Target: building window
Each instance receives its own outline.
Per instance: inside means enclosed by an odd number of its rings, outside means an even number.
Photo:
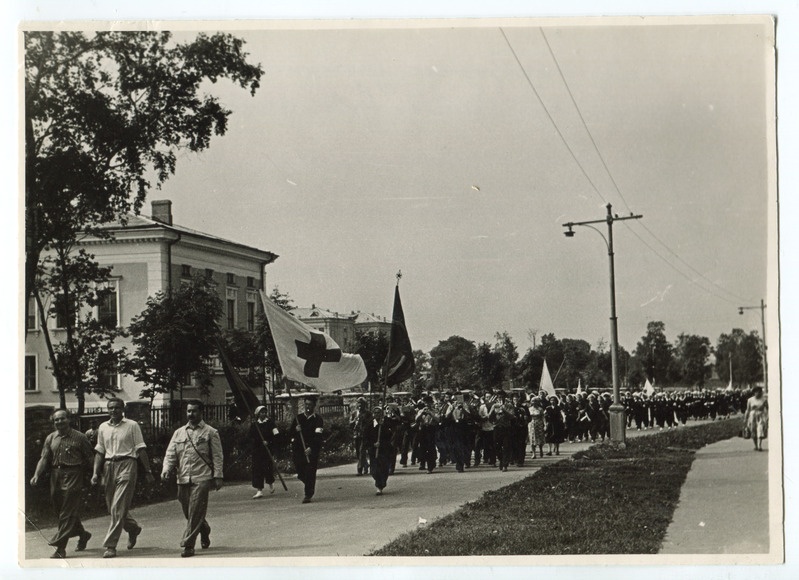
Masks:
[[[34,331],[39,329],[38,320],[38,309],[37,304],[35,299],[32,295],[28,300],[28,310],[26,320],[26,330],[30,331]]]
[[[61,329],[65,329],[70,316],[72,316],[73,324],[76,317],[74,303],[71,308],[63,294],[59,294],[55,296],[55,318],[56,328]]]
[[[187,277],[187,278],[191,277],[191,266],[189,265],[185,265],[185,264],[181,266],[181,277]]]
[[[115,391],[119,390],[119,374],[115,363],[111,361],[102,361],[98,361],[98,387],[106,391]]]
[[[25,391],[38,391],[37,376],[37,359],[36,355],[25,355],[24,384]]]
[[[205,270],[205,277],[208,279],[212,279],[213,277],[213,273],[214,273],[213,269],[207,268]]]
[[[226,300],[225,304],[226,322],[228,330],[236,327],[237,293],[237,289],[226,288]]]
[[[247,331],[255,331],[255,303],[247,301]]]
[[[116,281],[104,283],[97,291],[98,302],[97,307],[97,320],[104,328],[111,329],[119,327],[119,304],[117,286]]]
[[[254,277],[250,276],[248,276],[247,279],[247,287],[250,288],[255,288],[255,281]]]
[[[226,305],[227,325],[227,329],[235,329],[235,319],[236,301],[233,299],[227,299]]]
[[[227,284],[232,285],[236,284],[235,283],[235,275],[232,273],[227,273]]]

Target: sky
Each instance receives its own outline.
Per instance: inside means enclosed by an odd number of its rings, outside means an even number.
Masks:
[[[610,300],[607,248],[596,232],[580,227],[573,239],[563,236],[563,222],[605,219],[607,202],[621,215],[640,214],[642,219],[614,223],[617,312],[620,345],[632,351],[651,321],[664,321],[671,342],[681,333],[705,335],[715,344],[719,334],[735,327],[760,331],[759,311],[738,315],[738,306],[757,305],[766,298],[769,208],[768,85],[774,58],[771,21],[731,19],[722,24],[689,19],[676,25],[664,20],[587,24],[583,21],[491,21],[357,28],[239,31],[251,58],[266,70],[256,97],[228,83],[208,87],[233,111],[226,136],[215,139],[205,153],[180,157],[175,175],[149,199],[171,198],[175,222],[277,253],[281,257],[267,268],[267,289],[277,286],[303,308],[312,304],[342,313],[357,310],[390,317],[396,272],[402,270],[400,288],[412,345],[426,351],[453,334],[493,345],[495,333],[508,331],[522,353],[544,334],[609,343]]]
[[[767,145],[764,76],[770,41],[759,42],[757,32],[729,26],[663,28],[547,26],[545,33],[558,65],[536,27],[504,27],[508,43],[498,29],[373,35],[281,33],[249,38],[248,50],[268,71],[255,99],[227,90],[225,100],[235,112],[229,133],[197,159],[184,158],[165,190],[179,223],[274,251],[282,256],[269,268],[267,281],[290,293],[297,304],[390,314],[394,272],[402,268],[402,296],[413,346],[427,350],[452,333],[490,342],[495,331],[508,330],[523,350],[529,328],[593,342],[608,335],[607,255],[599,235],[582,227],[572,239],[563,238],[561,223],[603,218],[607,201],[620,213],[644,214],[643,220],[617,223],[614,229],[620,342],[632,349],[650,320],[664,320],[670,340],[683,331],[716,337],[734,326],[759,329],[758,312],[737,316],[737,305],[756,305],[765,294],[770,335],[780,332],[769,351],[788,386],[796,374],[796,288],[797,206],[797,60],[799,56],[798,12],[795,0],[669,0],[600,0],[565,2],[521,0],[462,0],[453,6],[439,0],[393,2],[304,0],[287,3],[260,3],[250,0],[107,1],[13,0],[0,6],[5,32],[0,62],[9,86],[19,82],[18,22],[25,20],[288,19],[532,16],[732,14],[765,13],[778,15],[780,280],[766,262],[776,255],[773,221],[768,219]],[[22,196],[0,195],[3,248],[17,248],[18,284],[5,286],[7,308],[0,310],[4,368],[20,368]],[[18,93],[4,91],[0,113],[4,174],[22,192]],[[797,537],[794,446],[785,446],[786,538]],[[638,567],[546,568],[549,577],[638,578]],[[5,529],[0,556],[4,577],[20,577],[13,525]],[[751,578],[753,567],[684,568],[689,577]],[[756,577],[794,578],[797,542],[786,541],[786,565],[755,570]],[[0,429],[7,441],[20,440],[18,402],[4,406]],[[373,578],[371,568],[315,568],[318,577]],[[797,406],[796,390],[788,387],[772,398],[775,420],[782,406]],[[175,569],[173,577],[212,578],[217,570]],[[20,488],[13,468],[0,481],[9,498]],[[797,422],[782,423],[782,441],[797,440]],[[518,578],[518,568],[491,566],[492,576]],[[306,578],[303,566],[280,569],[285,578]],[[462,565],[452,573],[475,579],[483,570]],[[672,577],[673,569],[647,567],[650,577]],[[434,578],[440,567],[417,567],[412,573]],[[411,572],[384,566],[385,576],[406,578]],[[5,502],[5,522],[18,516],[13,502]],[[82,571],[84,577],[101,577],[102,569]]]

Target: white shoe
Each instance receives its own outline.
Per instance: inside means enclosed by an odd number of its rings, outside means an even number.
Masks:
[[[274,488],[273,484],[268,484],[269,489],[269,493],[272,494],[274,493]]]
[[[259,490],[253,495],[252,499],[262,498],[263,496],[263,494],[261,490]]]

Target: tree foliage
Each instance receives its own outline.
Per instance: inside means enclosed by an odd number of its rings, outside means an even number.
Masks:
[[[674,360],[672,378],[673,382],[679,382],[687,386],[697,385],[701,388],[710,377],[712,369],[708,362],[712,350],[710,340],[706,337],[681,333],[674,344]]]
[[[355,353],[361,356],[367,371],[367,379],[370,383],[372,391],[382,391],[383,385],[382,378],[384,375],[384,368],[389,346],[389,339],[385,332],[373,331],[366,332],[356,331],[355,338]]]
[[[431,370],[431,360],[429,355],[421,350],[413,350],[414,360],[414,372],[411,380],[412,384],[412,391],[415,397],[420,396],[423,391],[427,389]]]
[[[459,389],[471,387],[474,381],[474,357],[476,350],[475,343],[459,336],[455,335],[441,342],[430,351],[432,380],[434,387],[441,389]]]
[[[482,389],[495,389],[501,387],[503,378],[503,367],[501,354],[487,343],[483,342],[478,345],[475,354],[474,368],[477,385]]]
[[[43,260],[36,279],[43,292],[35,294],[41,326],[49,352],[51,368],[56,379],[61,408],[66,408],[66,392],[74,392],[78,402],[78,414],[83,413],[86,394],[93,393],[101,396],[113,391],[117,386],[105,379],[114,373],[119,363],[124,359],[125,349],[114,347],[114,339],[124,333],[117,323],[110,325],[94,316],[93,309],[99,305],[108,287],[101,281],[107,279],[111,268],[98,266],[93,256],[81,248],[74,252],[69,244],[59,244]],[[50,321],[55,321],[61,340],[55,343],[51,340]]]
[[[763,343],[757,332],[753,331],[747,334],[742,329],[736,328],[729,334],[720,334],[715,350],[716,360],[716,370],[719,378],[725,381],[730,381],[730,365],[732,368],[732,380],[735,385],[751,385],[763,380],[762,353]]]
[[[193,375],[197,378],[200,386],[207,390],[210,384],[210,360],[217,350],[216,341],[220,334],[217,322],[222,313],[222,301],[212,280],[204,276],[198,275],[169,292],[159,292],[148,300],[146,309],[132,320],[129,330],[135,351],[128,364],[126,371],[148,387],[142,390],[140,397],[151,398],[156,393],[171,393],[188,384]]]
[[[647,324],[647,332],[638,343],[634,354],[644,365],[649,379],[659,384],[669,384],[669,371],[671,367],[673,358],[673,348],[666,338],[664,322],[659,321],[652,321]]]
[[[54,253],[61,268],[58,292],[77,299],[67,301],[76,312],[91,304],[91,296],[81,294],[80,287],[105,280],[102,270],[88,271],[94,256],[84,253],[70,265],[64,260],[85,236],[111,237],[102,224],[124,220],[130,211],[138,212],[151,187],[159,187],[174,173],[178,152],[206,150],[213,135],[224,135],[230,113],[214,96],[201,93],[201,83],[226,78],[255,93],[263,73],[260,65],[248,64],[242,41],[228,34],[198,35],[194,41],[176,43],[168,32],[29,32],[24,33],[25,63],[24,77],[25,185],[25,296],[33,296],[39,304],[49,298],[41,293],[53,290],[46,263]],[[42,326],[61,393],[73,389],[79,397],[100,387],[88,383],[84,370],[92,366],[92,360],[77,360],[106,340],[89,324],[66,329],[65,345],[53,345],[46,323]]]

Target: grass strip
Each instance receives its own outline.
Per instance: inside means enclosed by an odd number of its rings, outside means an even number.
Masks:
[[[532,555],[611,554],[656,554],[659,550],[679,499],[680,491],[698,448],[736,436],[743,425],[740,418],[690,427],[629,439],[624,450],[608,444],[598,444],[563,461],[548,465],[526,478],[498,490],[487,492],[479,499],[421,529],[405,534],[369,555],[380,556]]]

